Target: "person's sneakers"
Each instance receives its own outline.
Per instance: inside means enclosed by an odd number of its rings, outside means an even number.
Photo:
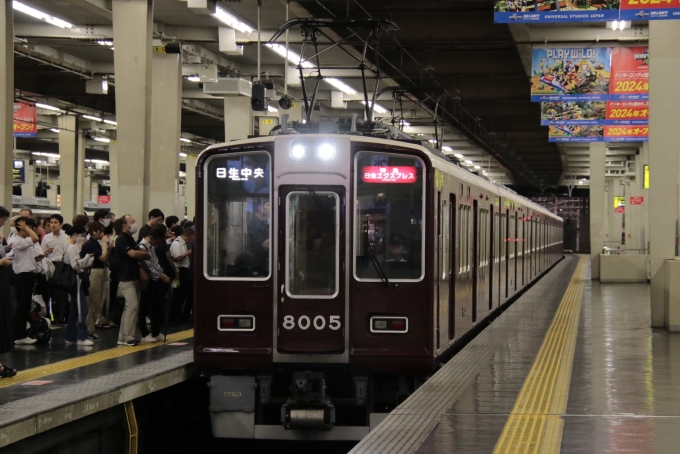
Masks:
[[[14,343],[16,345],[31,345],[36,343],[37,341],[37,339],[33,339],[29,337],[27,337],[27,338],[15,340]]]
[[[93,346],[94,344],[94,342],[93,341],[89,339],[84,339],[86,340],[81,340],[77,341],[77,344],[80,346]]]
[[[155,336],[155,339],[159,342],[165,342],[166,338],[167,337],[162,334],[157,335],[159,336]]]
[[[141,343],[135,339],[127,341],[125,345],[129,347],[135,347],[139,345]]]
[[[76,342],[75,340],[71,341],[69,340],[65,340],[65,343],[68,344],[75,344]]]
[[[101,338],[93,334],[87,336],[87,340],[94,342],[98,342],[101,341]]]
[[[121,345],[124,346],[128,344],[124,341],[119,341],[118,340],[117,345]]]
[[[158,342],[158,339],[150,334],[148,334],[148,335],[143,338],[142,338],[141,342],[144,343],[153,343]]]

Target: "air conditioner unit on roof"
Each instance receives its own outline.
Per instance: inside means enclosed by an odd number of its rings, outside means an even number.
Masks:
[[[228,96],[245,96],[250,97],[252,92],[252,83],[246,79],[238,78],[218,78],[218,82],[214,83],[207,83],[203,84],[203,90],[205,94]]]

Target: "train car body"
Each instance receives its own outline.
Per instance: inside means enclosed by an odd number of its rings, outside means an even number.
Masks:
[[[320,135],[312,134],[263,137],[213,146],[201,153],[197,163],[197,235],[195,245],[195,363],[199,371],[210,375],[212,431],[218,437],[264,438],[358,439],[414,390],[450,352],[457,341],[562,257],[562,220],[541,207],[444,159],[438,152],[416,144],[354,135]]]

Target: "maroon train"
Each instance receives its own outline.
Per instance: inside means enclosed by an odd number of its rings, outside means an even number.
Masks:
[[[212,430],[217,437],[269,438],[360,439],[412,391],[448,356],[454,343],[562,257],[562,220],[543,208],[446,160],[439,152],[407,141],[370,138],[357,135],[312,134],[271,136],[212,146],[201,154],[197,164],[197,215],[195,303],[195,367],[210,375]]]

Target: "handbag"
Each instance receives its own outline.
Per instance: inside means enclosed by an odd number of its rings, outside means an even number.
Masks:
[[[48,282],[48,286],[69,292],[71,292],[77,287],[77,273],[71,266],[64,261],[65,255],[65,251],[61,261],[54,263],[54,271]]]

